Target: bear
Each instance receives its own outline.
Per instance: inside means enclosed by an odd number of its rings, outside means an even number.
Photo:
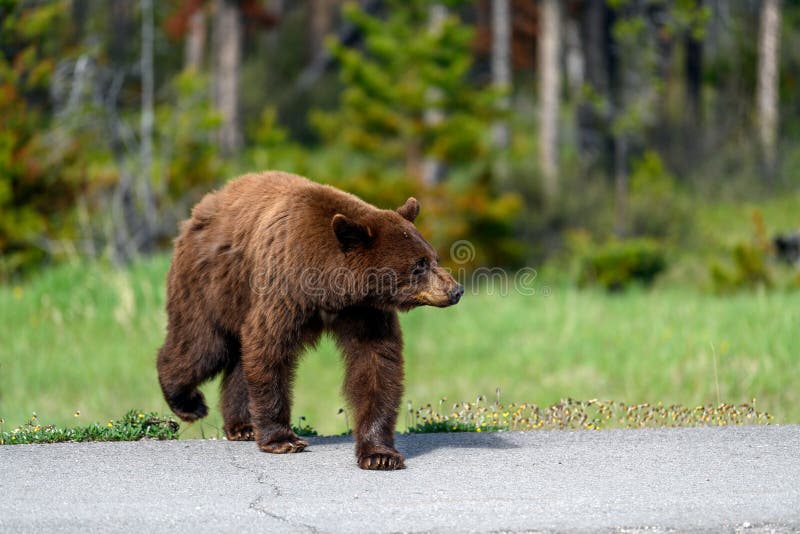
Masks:
[[[272,453],[292,453],[304,450],[309,444],[294,433],[290,424],[291,388],[299,356],[306,347],[313,346],[324,332],[331,334],[343,355],[345,369],[344,394],[354,413],[354,435],[357,464],[363,469],[390,470],[404,468],[404,457],[394,448],[394,431],[403,389],[403,344],[397,313],[424,305],[445,307],[458,303],[465,290],[440,263],[438,254],[413,225],[421,207],[413,196],[395,210],[381,210],[353,195],[294,174],[272,171],[242,175],[201,199],[187,220],[181,223],[167,280],[167,334],[157,357],[158,378],[166,402],[176,415],[188,423],[208,415],[208,406],[197,386],[222,372],[220,407],[228,440],[254,440],[261,451]]]

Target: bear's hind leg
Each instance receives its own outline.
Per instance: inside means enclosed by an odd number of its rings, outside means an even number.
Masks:
[[[166,341],[158,353],[157,364],[159,381],[166,401],[174,413],[184,421],[191,422],[204,417],[208,414],[208,408],[203,395],[197,387],[223,370],[228,362],[227,348],[224,336],[210,325],[188,329],[176,328],[176,325],[170,325]]]
[[[228,440],[245,441],[250,441],[254,439],[254,434],[248,405],[249,401],[247,386],[242,367],[240,356],[233,364],[226,369],[221,386],[221,399],[220,403],[224,424],[224,430]]]

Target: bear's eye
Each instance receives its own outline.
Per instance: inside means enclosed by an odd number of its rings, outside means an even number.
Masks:
[[[427,258],[421,258],[413,265],[412,270],[412,275],[416,276],[420,276],[426,273],[428,269],[428,262]]]

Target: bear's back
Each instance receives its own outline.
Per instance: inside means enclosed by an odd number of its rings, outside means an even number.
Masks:
[[[253,302],[254,292],[269,291],[269,284],[276,273],[296,273],[310,267],[327,271],[338,268],[342,252],[331,226],[333,216],[338,213],[358,219],[380,216],[381,211],[352,195],[329,186],[318,184],[300,176],[281,171],[245,175],[231,181],[219,190],[208,194],[193,208],[191,217],[182,223],[180,235],[176,240],[169,285],[176,290],[202,287],[202,304],[218,322],[231,326],[240,322]]]
[[[253,241],[251,247],[258,248],[265,242],[274,242],[279,237],[297,242],[313,242],[316,247],[329,248],[339,248],[331,229],[331,222],[334,214],[341,213],[353,218],[364,218],[372,216],[381,211],[353,195],[330,186],[319,184],[298,175],[276,171],[262,173],[245,175],[230,182],[211,199],[207,207],[201,202],[198,206],[198,216],[203,216],[207,208],[222,231],[243,247],[247,240]]]
[[[225,241],[224,246],[247,246],[247,240],[267,238],[276,230],[291,220],[301,229],[316,225],[345,204],[356,205],[361,210],[363,202],[353,196],[330,187],[320,185],[294,174],[275,171],[247,174],[230,181],[221,189],[205,195],[192,211],[191,217],[182,223],[178,243],[201,233],[204,241]]]

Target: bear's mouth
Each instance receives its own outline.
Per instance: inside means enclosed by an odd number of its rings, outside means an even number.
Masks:
[[[409,302],[414,306],[422,306],[447,307],[456,304],[452,300],[448,294],[443,292],[441,293],[438,292],[434,293],[427,291],[422,291],[412,296]]]

